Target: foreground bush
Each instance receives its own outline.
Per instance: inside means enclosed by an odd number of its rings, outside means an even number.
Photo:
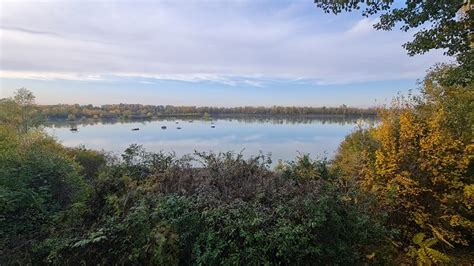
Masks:
[[[34,250],[41,242],[47,238],[62,215],[73,212],[76,203],[83,201],[88,193],[88,186],[78,172],[79,166],[65,154],[64,150],[52,139],[39,132],[33,132],[25,136],[18,136],[14,131],[1,127],[0,132],[0,264],[9,263],[15,263],[24,264],[30,262],[37,262]]]
[[[126,150],[120,159],[80,148],[65,149],[53,139],[36,130],[19,135],[13,127],[2,126],[0,132],[0,212],[2,264],[155,264],[160,265],[183,264],[345,264],[366,261],[380,251],[390,233],[383,225],[383,217],[373,212],[371,200],[355,202],[356,190],[339,187],[324,161],[312,161],[305,155],[295,162],[280,164],[277,171],[270,170],[268,158],[259,156],[246,160],[240,155],[229,153],[220,154],[200,153],[179,159],[162,153],[149,153],[134,144]]]
[[[193,169],[190,159],[176,159],[168,155],[148,153],[137,146],[132,146],[124,153],[122,161],[108,165],[101,173],[95,184],[94,196],[87,201],[88,210],[84,212],[80,222],[65,225],[42,244],[42,248],[51,250],[43,261],[56,263],[141,264],[307,264],[311,263],[332,264],[344,264],[362,261],[384,242],[388,232],[381,224],[381,220],[369,213],[368,202],[356,204],[345,196],[337,187],[322,177],[328,173],[313,169],[314,177],[300,178],[292,175],[290,166],[282,173],[270,171],[263,155],[246,161],[238,154],[196,154],[197,159],[203,163],[202,167]]]

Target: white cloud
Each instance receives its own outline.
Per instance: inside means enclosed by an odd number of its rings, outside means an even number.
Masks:
[[[346,33],[350,36],[354,37],[358,37],[365,36],[369,34],[374,32],[375,30],[372,26],[379,20],[376,18],[363,18],[355,23]]]
[[[410,58],[400,45],[411,37],[401,32],[382,32],[371,29],[375,19],[355,18],[355,14],[334,16],[323,14],[314,7],[311,1],[304,2],[244,1],[162,1],[98,1],[12,2],[1,2],[0,33],[0,77],[7,78],[91,80],[117,76],[180,80],[189,82],[210,81],[231,85],[242,84],[253,86],[264,86],[264,79],[301,79],[323,84],[344,83],[422,77],[427,67],[444,58],[438,53]]]

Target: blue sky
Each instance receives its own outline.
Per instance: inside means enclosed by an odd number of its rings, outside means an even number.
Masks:
[[[386,102],[399,92],[405,93],[417,87],[416,80],[422,78],[428,68],[437,62],[450,60],[437,51],[410,58],[401,45],[412,37],[413,32],[406,33],[395,30],[390,32],[376,31],[371,27],[378,18],[364,18],[358,13],[335,15],[325,14],[315,7],[312,0],[280,1],[276,0],[194,1],[74,1],[7,1],[0,2],[0,97],[10,97],[16,88],[26,87],[33,91],[41,104],[68,103],[93,104],[126,103],[229,106],[262,105],[337,106],[343,104],[354,106],[372,106]]]

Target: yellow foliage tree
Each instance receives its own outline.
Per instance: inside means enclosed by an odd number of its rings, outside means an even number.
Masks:
[[[400,230],[400,240],[405,244],[409,244],[412,237],[419,232],[431,234],[447,246],[468,245],[470,237],[474,231],[473,212],[474,187],[473,182],[473,153],[474,149],[472,129],[474,108],[471,108],[474,97],[474,89],[472,85],[468,86],[447,85],[443,84],[443,75],[448,67],[439,67],[430,73],[424,81],[421,96],[408,98],[398,98],[390,108],[384,109],[380,112],[381,121],[378,126],[365,131],[366,136],[359,138],[360,143],[354,143],[354,136],[348,137],[342,145],[335,162],[336,168],[341,169],[345,178],[355,178],[360,186],[367,191],[375,193],[380,200],[381,208],[389,212],[389,222]],[[367,146],[359,145],[368,142]]]
[[[418,231],[417,227],[428,230],[446,243],[451,242],[468,245],[460,230],[474,230],[467,206],[462,206],[464,189],[472,181],[472,177],[467,175],[470,161],[466,145],[460,140],[456,138],[446,129],[442,125],[443,118],[447,115],[442,109],[428,117],[420,116],[414,108],[395,111],[389,111],[382,116],[382,124],[374,133],[374,137],[380,144],[380,148],[376,150],[376,157],[374,163],[376,171],[374,175],[370,176],[373,185],[370,189],[375,189],[388,205],[393,206],[392,216],[396,224],[404,225],[403,232],[409,236]],[[399,119],[393,119],[395,115]]]

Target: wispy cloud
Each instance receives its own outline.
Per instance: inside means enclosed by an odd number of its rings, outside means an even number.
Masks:
[[[376,19],[359,18],[354,15],[331,16],[323,14],[314,7],[311,1],[202,1],[84,1],[58,1],[28,2],[6,1],[1,3],[0,32],[0,78],[91,80],[105,80],[112,77],[130,77],[198,82],[206,81],[232,85],[265,86],[265,79],[305,80],[319,84],[332,84],[422,77],[427,66],[444,59],[439,52],[410,59],[400,45],[410,37],[407,33],[374,31],[372,25]]]
[[[95,74],[75,73],[48,72],[21,71],[8,71],[0,70],[0,77],[6,78],[21,79],[44,80],[55,80],[59,79],[61,80],[92,81],[96,81],[105,80],[106,78],[100,75]]]

